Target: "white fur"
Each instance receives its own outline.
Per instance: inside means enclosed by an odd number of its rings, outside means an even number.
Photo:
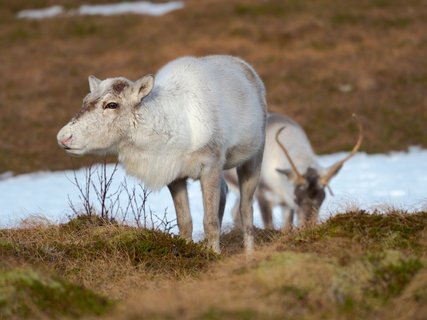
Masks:
[[[327,169],[321,167],[317,161],[317,157],[313,150],[310,142],[302,127],[288,117],[277,114],[270,113],[267,118],[266,141],[261,172],[261,187],[257,192],[257,197],[261,196],[259,193],[269,201],[271,208],[277,206],[281,206],[285,228],[289,227],[286,223],[288,216],[294,212],[298,213],[299,208],[295,200],[295,180],[289,178],[284,175],[277,172],[276,169],[284,169],[292,172],[291,165],[276,141],[276,134],[284,125],[285,128],[279,137],[280,140],[287,149],[297,168],[300,173],[305,173],[309,167],[318,171],[321,176],[325,174]],[[235,170],[229,170],[225,176],[230,186],[235,188],[237,186],[232,182],[236,180]],[[232,210],[236,223],[239,224],[238,217],[238,201]]]
[[[345,162],[349,160],[359,149],[363,138],[361,125],[358,121],[359,137],[352,151],[346,157],[327,168],[321,167],[309,141],[303,129],[291,119],[282,115],[272,113],[267,116],[266,142],[261,172],[260,184],[256,192],[256,197],[259,203],[264,224],[266,228],[273,228],[272,217],[272,207],[281,206],[285,230],[291,228],[293,221],[293,214],[296,213],[298,217],[298,224],[302,225],[317,221],[319,209],[326,196],[325,190],[331,178],[337,174]],[[234,171],[228,171],[225,176],[231,186],[236,186],[236,179]],[[233,213],[237,224],[239,225],[238,204],[236,203]],[[280,144],[286,149],[297,170],[293,168]],[[280,143],[276,139],[277,133]]]
[[[157,73],[154,87],[150,95],[142,101],[142,106],[138,114],[139,120],[132,136],[132,144],[124,143],[119,146],[119,158],[129,173],[138,177],[152,189],[158,189],[181,177],[199,178],[201,167],[217,160],[199,156],[196,162],[192,155],[214,140],[219,146],[222,159],[227,150],[237,145],[252,145],[258,149],[262,144],[262,121],[251,119],[263,119],[263,110],[259,108],[259,98],[244,75],[236,69],[234,59],[229,57],[221,57],[202,59],[187,57],[170,62]],[[223,166],[229,167],[246,160],[245,156],[239,159],[229,159]]]
[[[281,127],[286,126],[279,138],[287,149],[293,160],[299,172],[304,173],[310,167],[322,173],[324,169],[318,164],[317,157],[303,129],[295,122],[288,118],[283,117],[283,121],[272,121],[267,125],[266,136],[266,144],[264,152],[264,158],[261,173],[262,180],[272,191],[268,192],[272,206],[276,206],[285,203],[290,207],[295,210],[297,206],[294,200],[294,182],[276,171],[277,168],[291,170],[291,166],[289,162],[275,140],[275,136],[277,132]],[[280,117],[279,115],[271,114],[268,117]]]
[[[86,98],[83,109],[92,101],[96,101],[96,106],[70,122],[58,134],[58,143],[71,154],[78,155],[89,153],[116,153],[129,174],[138,177],[151,189],[158,189],[182,178],[198,179],[212,172],[241,165],[253,158],[260,159],[265,140],[265,129],[266,107],[264,86],[253,68],[239,58],[228,56],[209,56],[204,58],[185,57],[174,60],[160,69],[156,75],[153,88],[149,76],[133,82],[124,78],[114,78],[101,81],[93,77],[89,78],[91,92]],[[115,94],[113,88],[116,81],[124,81],[128,86],[119,94]],[[120,108],[113,110],[103,108],[111,101],[119,103]]]

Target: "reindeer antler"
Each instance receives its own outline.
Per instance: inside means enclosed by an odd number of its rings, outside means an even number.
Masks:
[[[289,162],[291,166],[292,170],[296,176],[296,182],[301,184],[305,182],[305,178],[301,175],[296,166],[285,147],[278,138],[280,134],[286,127],[287,126],[284,126],[280,128],[276,134],[275,138],[277,143],[278,143],[285,155]]]
[[[351,152],[343,159],[335,163],[328,171],[325,175],[321,177],[320,182],[322,185],[327,186],[331,178],[335,175],[338,170],[340,170],[344,163],[354,156],[359,149],[362,143],[363,139],[363,132],[361,124],[359,120],[355,114],[353,114],[353,116],[358,126],[359,132],[359,136],[357,141]]]

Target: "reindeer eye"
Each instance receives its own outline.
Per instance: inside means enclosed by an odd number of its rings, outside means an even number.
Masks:
[[[118,104],[114,102],[112,102],[108,103],[107,105],[105,105],[104,109],[117,109],[119,105]]]

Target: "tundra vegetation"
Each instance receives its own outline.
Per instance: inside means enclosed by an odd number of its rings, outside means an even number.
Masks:
[[[62,225],[35,224],[19,229],[0,230],[0,311],[4,319],[25,318],[61,318],[97,315],[109,319],[161,318],[174,319],[266,319],[339,319],[367,318],[373,319],[423,319],[427,310],[427,212],[408,213],[399,211],[369,214],[362,211],[353,211],[338,215],[319,225],[288,233],[256,229],[255,239],[259,248],[248,261],[243,254],[242,235],[236,230],[224,233],[220,239],[224,254],[220,257],[205,247],[162,232],[102,222],[95,219],[87,222],[81,217]]]
[[[302,125],[317,153],[351,150],[356,132],[349,114],[358,113],[366,137],[362,150],[369,152],[403,150],[412,145],[427,147],[426,123],[427,49],[427,12],[424,0],[324,0],[314,1],[274,0],[226,0],[187,1],[184,9],[162,17],[66,17],[41,21],[16,20],[15,13],[30,6],[26,0],[1,0],[0,5],[0,111],[0,172],[11,170],[16,173],[70,168],[70,162],[57,147],[54,137],[58,130],[75,112],[87,90],[84,80],[91,73],[103,78],[118,74],[134,80],[178,56],[226,53],[242,57],[256,67],[268,90],[269,111],[287,114]],[[105,318],[236,319],[325,319],[423,319],[427,313],[427,280],[426,259],[427,245],[426,212],[410,213],[392,210],[387,214],[368,214],[358,211],[338,215],[321,224],[284,234],[256,229],[255,238],[259,248],[248,262],[242,255],[241,234],[234,230],[221,236],[222,256],[217,256],[204,247],[161,232],[80,218],[63,225],[28,224],[19,229],[0,230],[0,318],[68,318],[101,316]],[[31,0],[31,7],[43,7],[56,3],[71,8],[84,2],[79,0]],[[87,165],[92,159],[74,161],[79,166]],[[91,0],[90,3],[114,2],[109,0]]]

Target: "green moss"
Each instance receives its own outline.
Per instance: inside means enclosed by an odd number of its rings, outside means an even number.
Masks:
[[[127,261],[136,266],[142,266],[148,271],[169,273],[179,275],[194,274],[204,269],[211,261],[216,260],[218,256],[202,244],[186,240],[178,236],[155,230],[144,229],[118,225],[95,216],[91,217],[78,217],[63,225],[48,227],[37,232],[39,236],[32,241],[18,241],[21,237],[19,233],[25,234],[26,230],[0,231],[0,252],[10,257],[23,259],[31,263],[47,262],[55,268],[63,268],[64,264],[71,262],[79,264],[83,261],[94,261],[98,259],[113,259]],[[2,239],[2,232],[6,240],[10,232],[16,232],[17,243],[12,243]]]
[[[96,226],[117,225],[117,222],[114,220],[108,220],[103,218],[96,214],[81,214],[74,217],[69,221],[61,226],[62,228],[67,229],[67,230],[72,232],[74,231],[78,231]]]
[[[379,266],[374,269],[374,275],[370,285],[369,291],[374,297],[379,298],[384,301],[387,301],[391,298],[399,295],[410,281],[423,266],[422,262],[418,259],[411,258],[407,259],[401,259],[397,262]]]
[[[387,250],[379,252],[359,254],[346,264],[342,264],[335,256],[320,256],[315,253],[306,253],[285,251],[271,256],[257,265],[255,269],[249,270],[242,274],[253,273],[253,278],[256,283],[257,293],[261,299],[280,302],[283,309],[290,314],[310,317],[314,313],[321,318],[330,318],[330,313],[344,317],[357,318],[365,318],[390,304],[393,299],[400,296],[420,270],[424,270],[422,260],[403,253],[399,250]],[[422,276],[417,278],[419,282],[418,287],[410,294],[420,303],[426,299],[425,280]],[[318,310],[319,303],[326,307]]]
[[[193,273],[206,267],[209,261],[216,259],[216,255],[201,244],[190,242],[178,236],[165,233],[153,230],[141,230],[120,234],[111,240],[111,246],[130,257],[135,264],[143,263],[148,268],[155,271],[183,271]]]
[[[308,291],[307,289],[294,286],[290,285],[284,285],[280,287],[279,287],[278,291],[282,294],[286,295],[290,295],[300,301],[304,300],[307,296],[308,295]]]
[[[178,236],[169,234],[155,230],[127,228],[120,228],[113,234],[94,234],[92,241],[84,244],[69,246],[65,248],[70,256],[78,257],[78,255],[82,253],[86,255],[95,257],[101,254],[113,256],[119,254],[125,259],[129,259],[135,265],[144,265],[144,267],[152,271],[159,271],[169,273],[188,273],[192,274],[205,268],[209,262],[216,259],[217,255],[202,245],[191,241],[188,241]]]
[[[427,212],[422,212],[410,214],[396,213],[391,213],[387,214],[377,213],[369,214],[363,211],[359,211],[336,215],[324,223],[316,227],[302,231],[289,239],[295,245],[303,243],[310,243],[330,238],[348,238],[355,242],[362,244],[367,249],[372,250],[395,249],[407,249],[412,251],[421,252],[424,247],[419,241],[418,236],[419,232],[425,229],[427,225]]]
[[[8,241],[0,239],[0,253],[4,252],[11,251],[14,249],[14,244]]]
[[[13,30],[8,34],[8,38],[7,40],[11,42],[25,41],[31,38],[33,35],[28,29],[21,27],[17,27],[17,28]]]
[[[78,37],[92,36],[101,33],[102,30],[99,25],[96,24],[92,21],[88,21],[84,20],[86,21],[78,21],[73,24],[71,28],[71,34]]]
[[[5,271],[0,271],[0,311],[3,319],[20,317],[24,318],[47,317],[53,318],[66,316],[79,317],[86,315],[101,315],[111,308],[112,303],[105,298],[98,295],[89,290],[58,279],[54,279],[31,270],[19,269]]]
[[[337,308],[340,313],[347,314],[352,314],[355,312],[355,308],[360,308],[359,304],[354,300],[354,298],[348,295],[344,295],[340,301],[336,301],[338,302],[338,308]],[[362,307],[365,307],[366,309],[366,305]]]

